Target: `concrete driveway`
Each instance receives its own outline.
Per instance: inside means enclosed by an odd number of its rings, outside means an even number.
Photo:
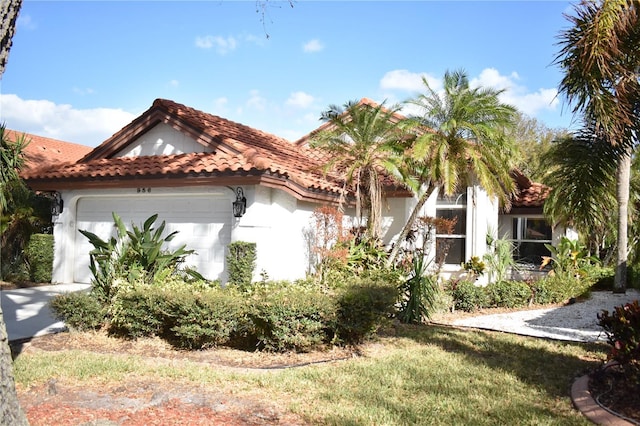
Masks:
[[[58,332],[65,329],[65,324],[53,317],[48,305],[49,300],[56,295],[72,292],[87,290],[91,288],[89,284],[58,284],[54,285],[0,291],[0,297],[2,309],[8,335],[10,341],[30,338],[36,336]]]

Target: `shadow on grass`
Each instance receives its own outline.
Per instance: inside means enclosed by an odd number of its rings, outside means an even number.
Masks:
[[[574,379],[601,366],[609,347],[603,343],[586,343],[555,341],[538,338],[512,335],[500,332],[461,330],[453,327],[431,326],[401,327],[398,331],[399,336],[409,338],[419,343],[439,346],[442,350],[463,356],[472,363],[485,365],[492,369],[507,372],[527,384],[543,390],[552,397],[568,397],[570,387]]]

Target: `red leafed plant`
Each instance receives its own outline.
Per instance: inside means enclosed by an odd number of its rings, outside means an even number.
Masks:
[[[598,315],[599,325],[606,331],[608,343],[612,346],[608,358],[617,362],[627,373],[629,378],[640,386],[640,305],[638,300],[631,303],[616,307],[614,311],[610,314],[607,310],[604,310]]]

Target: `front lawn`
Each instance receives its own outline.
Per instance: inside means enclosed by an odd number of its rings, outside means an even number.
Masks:
[[[187,352],[168,349],[172,353],[138,350],[146,341],[131,342],[108,338],[110,347],[97,349],[85,343],[83,349],[41,350],[36,342],[19,354],[15,362],[18,391],[45,384],[54,378],[56,382],[107,388],[116,383],[125,386],[127,382],[144,380],[163,383],[167,387],[189,387],[221,391],[236,397],[257,398],[282,410],[295,413],[311,424],[360,425],[543,424],[590,424],[571,404],[569,390],[574,378],[601,364],[608,348],[601,344],[585,344],[551,341],[492,332],[469,331],[439,326],[397,326],[375,340],[359,347],[360,356],[326,363],[315,363],[288,369],[241,370],[221,366],[221,360],[234,358],[229,349]],[[237,357],[246,359],[255,366],[256,360],[283,355],[253,354],[237,351]],[[310,360],[317,359],[317,354],[308,354]],[[306,358],[299,354],[296,363]],[[170,362],[164,361],[169,356],[175,359]],[[108,339],[96,336],[95,341]]]

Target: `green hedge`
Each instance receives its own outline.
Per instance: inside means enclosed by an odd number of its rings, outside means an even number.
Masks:
[[[53,235],[47,234],[33,234],[25,250],[25,252],[29,266],[29,271],[30,279],[34,282],[51,282],[53,265],[54,249],[54,239]]]
[[[107,312],[106,308],[100,304],[95,296],[89,293],[83,292],[75,292],[56,296],[49,302],[56,319],[64,321],[68,327],[81,331],[94,330],[100,329],[104,324]]]
[[[117,292],[109,306],[101,305],[95,294],[57,298],[51,306],[60,318],[72,322],[75,328],[96,328],[100,325],[107,325],[110,334],[126,338],[159,336],[178,348],[199,349],[217,346],[226,346],[252,350],[256,349],[279,352],[290,351],[305,352],[327,344],[350,344],[360,342],[374,334],[383,322],[392,316],[397,298],[397,285],[383,281],[367,280],[333,290],[311,285],[304,280],[298,283],[282,282],[255,283],[249,293],[233,287],[221,288],[173,281],[155,285],[114,282]]]

